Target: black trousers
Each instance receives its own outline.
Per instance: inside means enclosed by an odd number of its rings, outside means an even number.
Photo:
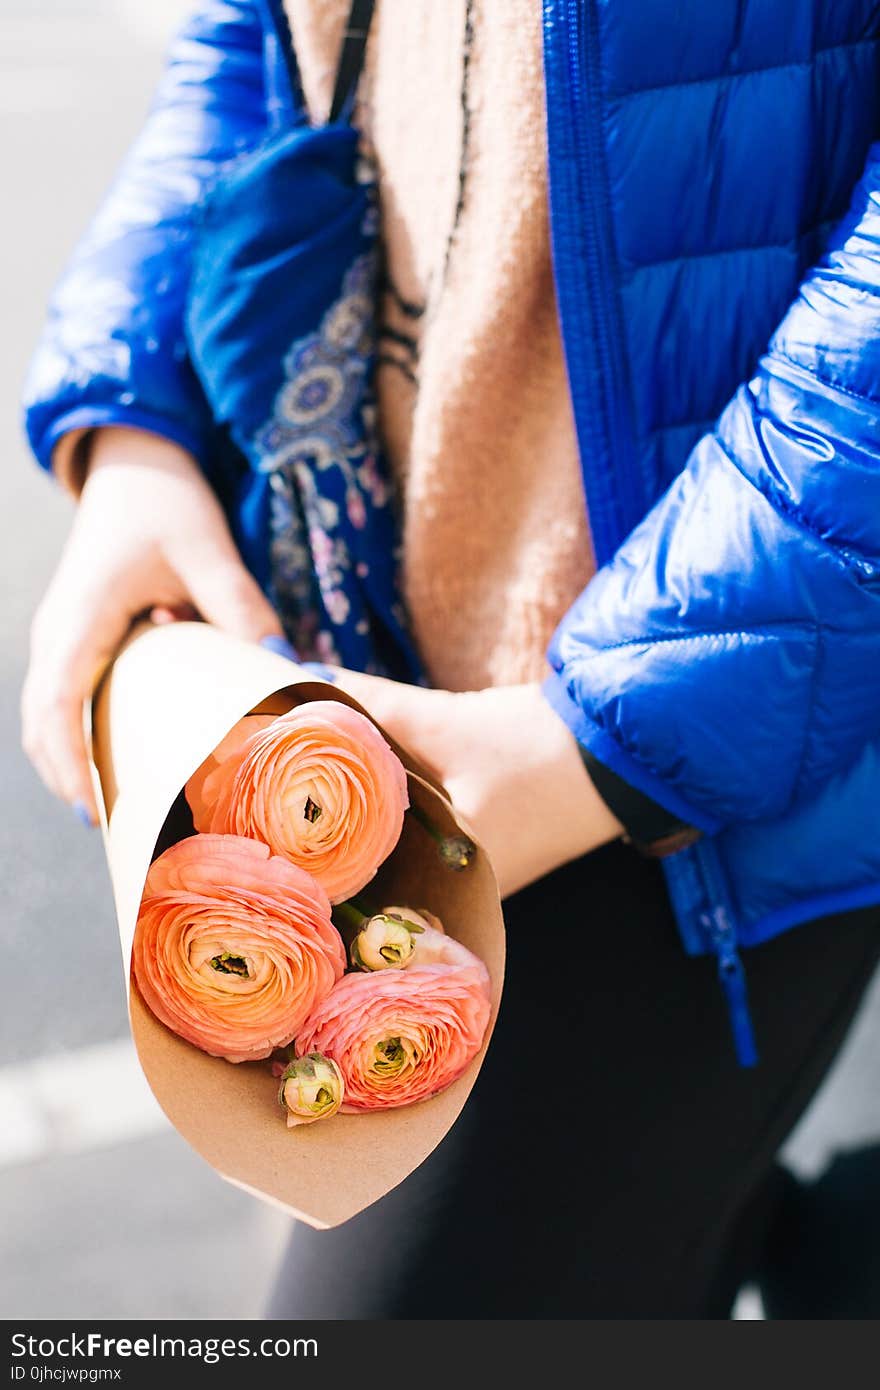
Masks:
[[[460,1120],[432,1156],[394,1192],[344,1226],[324,1233],[296,1225],[267,1315],[272,1318],[367,1319],[438,1318],[726,1318],[739,1285],[756,1267],[770,1212],[769,1190],[775,1154],[809,1101],[837,1051],[880,955],[880,910],[872,909],[809,923],[745,955],[761,1062],[749,1072],[736,1065],[714,962],[683,955],[659,867],[617,843],[555,873],[506,901],[509,971],[498,1027],[481,1074]]]

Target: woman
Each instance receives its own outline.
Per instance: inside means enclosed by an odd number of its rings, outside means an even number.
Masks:
[[[25,745],[48,784],[94,821],[78,714],[96,666],[143,609],[165,622],[193,610],[236,633],[352,668],[333,673],[442,778],[494,859],[505,899],[511,961],[503,1016],[472,1102],[436,1155],[384,1202],[334,1233],[296,1232],[272,1312],[296,1317],[724,1316],[761,1243],[773,1155],[830,1064],[877,959],[880,936],[880,839],[873,831],[880,778],[880,719],[871,674],[880,646],[878,408],[880,301],[879,19],[871,3],[658,4],[653,0],[545,0],[543,23],[535,0],[380,0],[353,106],[372,4],[348,4],[289,0],[293,50],[278,3],[201,3],[176,45],[149,123],[59,288],[29,384],[28,425],[36,454],[80,499],[71,538],[38,616],[24,700]],[[351,117],[377,170],[383,259],[374,356],[344,326],[364,287],[349,287],[312,335],[291,335],[270,418],[246,435],[242,410],[219,410],[228,293],[216,295],[206,191],[247,178],[267,139],[324,126],[329,150]],[[341,404],[373,371],[382,444],[402,500],[402,579],[409,624],[372,576],[391,565],[383,482]],[[290,180],[277,212],[251,198],[249,236],[274,236],[278,217],[308,212],[316,185]],[[315,260],[287,297],[294,318],[316,289],[325,261]],[[413,676],[408,633],[433,690],[371,673]],[[346,454],[345,497],[323,494],[324,480]],[[315,355],[337,305],[332,365]],[[222,261],[235,219],[229,215],[217,243]]]

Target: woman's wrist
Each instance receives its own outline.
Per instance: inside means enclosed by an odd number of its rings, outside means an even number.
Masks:
[[[199,469],[192,455],[180,445],[160,434],[134,426],[114,424],[70,431],[59,440],[53,453],[52,463],[54,475],[65,489],[78,501],[89,478],[96,472],[109,467],[148,465],[178,472]]]
[[[626,830],[625,838],[643,853],[658,858],[677,852],[695,842],[701,837],[701,832],[626,782],[594,756],[590,750],[581,746],[579,752],[591,779],[599,794]]]
[[[473,702],[483,712],[474,722],[473,743],[455,761],[452,776],[445,778],[453,799],[460,804],[494,863],[505,895],[623,835],[623,827],[598,792],[584,767],[575,738],[546,700],[539,684],[495,689],[453,698]]]
[[[565,818],[569,827],[569,857],[574,858],[622,836],[625,828],[600,793],[584,765],[579,746],[570,730],[548,704],[537,686],[546,734],[546,745],[549,758],[545,786],[551,788],[554,802],[565,809]]]
[[[59,483],[74,499],[78,500],[88,472],[90,451],[94,436],[100,431],[92,428],[82,428],[69,431],[61,436],[55,445],[52,454],[52,472]]]

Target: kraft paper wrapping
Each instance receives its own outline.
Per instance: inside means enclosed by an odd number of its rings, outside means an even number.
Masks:
[[[257,709],[279,714],[306,700],[334,698],[361,710],[356,701],[279,656],[195,622],[137,629],[101,680],[92,706],[92,753],[107,856],[114,892],[129,999],[130,1024],[141,1065],[157,1100],[176,1129],[221,1176],[319,1229],[341,1224],[397,1185],[428,1156],[457,1119],[479,1071],[497,1014],[504,971],[504,931],[497,886],[487,856],[479,849],[468,869],[456,873],[441,864],[434,839],[409,815],[399,844],[370,886],[370,901],[425,905],[440,916],[447,931],[474,951],[487,965],[492,983],[492,1016],[482,1051],[462,1077],[442,1094],[417,1105],[374,1114],[342,1115],[290,1130],[277,1103],[277,1086],[265,1063],[232,1064],[206,1055],[165,1028],[146,1008],[130,975],[131,947],[146,874],[155,855],[189,831],[178,797],[189,777],[241,717]],[[447,834],[466,830],[445,796],[404,751],[390,740],[407,767],[410,798]]]

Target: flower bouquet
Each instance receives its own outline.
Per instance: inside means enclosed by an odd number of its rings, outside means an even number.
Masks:
[[[200,623],[138,628],[102,679],[92,705],[92,752],[129,989],[131,1029],[145,1076],[172,1123],[220,1174],[318,1227],[339,1224],[391,1189],[430,1153],[460,1113],[480,1066],[497,1011],[503,975],[503,922],[492,867],[460,823],[443,790],[345,694],[284,659]]]

